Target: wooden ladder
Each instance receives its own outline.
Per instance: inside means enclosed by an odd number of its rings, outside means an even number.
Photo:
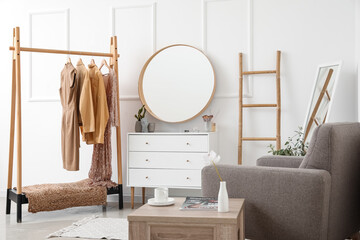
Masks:
[[[281,107],[280,74],[280,65],[281,51],[277,51],[276,70],[249,71],[243,71],[243,54],[239,52],[239,71],[240,75],[239,80],[239,128],[238,151],[238,164],[241,165],[242,163],[242,147],[243,141],[276,141],[276,149],[280,149],[281,145],[281,137],[280,133],[281,121]],[[243,108],[260,108],[267,107],[271,107],[276,108],[277,112],[276,117],[277,121],[276,122],[276,137],[243,137]],[[276,104],[243,104],[243,80],[245,75],[256,75],[259,74],[276,74]]]

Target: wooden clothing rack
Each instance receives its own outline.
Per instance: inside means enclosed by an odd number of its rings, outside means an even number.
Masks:
[[[110,57],[110,65],[114,70],[118,77],[118,62],[117,37],[115,36],[111,37],[110,46],[110,53],[109,53],[74,51],[47,49],[33,48],[20,47],[20,28],[18,27],[13,28],[13,45],[9,49],[13,51],[12,62],[12,82],[11,105],[10,136],[9,153],[8,178],[7,191],[6,214],[10,214],[11,205],[11,201],[14,201],[17,205],[17,222],[22,222],[22,204],[28,203],[28,200],[22,190],[22,135],[21,112],[21,81],[20,52],[32,52],[57,54],[78,55]],[[122,170],[121,147],[121,135],[120,126],[116,126],[117,153],[118,186],[108,189],[107,194],[119,194],[119,209],[123,208]],[[17,164],[17,185],[16,192],[12,187],[13,160],[14,142],[15,120],[16,122]],[[118,110],[120,114],[119,91],[117,91]],[[119,87],[119,81],[117,78],[117,84]]]
[[[241,165],[242,163],[242,145],[243,141],[276,141],[276,149],[281,149],[281,101],[280,78],[280,65],[281,51],[277,51],[276,66],[276,70],[248,71],[243,71],[243,54],[239,52],[239,128],[238,151],[238,164]],[[257,75],[260,74],[276,74],[276,104],[243,104],[243,80],[245,75]],[[243,108],[259,108],[268,107],[272,107],[276,108],[276,137],[243,137]]]

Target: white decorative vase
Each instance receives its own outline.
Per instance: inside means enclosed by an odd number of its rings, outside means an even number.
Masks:
[[[218,212],[229,212],[229,200],[227,191],[226,187],[226,183],[225,181],[221,181],[218,195]]]

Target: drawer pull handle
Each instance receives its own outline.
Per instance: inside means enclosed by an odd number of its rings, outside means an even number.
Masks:
[[[144,160],[147,162],[149,162],[149,159]]]
[[[185,144],[190,145],[190,143],[188,142]]]
[[[190,160],[186,160],[187,163],[190,163]]]
[[[149,177],[147,176],[144,178],[149,179]]]
[[[190,177],[185,178],[188,180],[190,180]]]
[[[148,145],[150,143],[146,142],[145,144]]]

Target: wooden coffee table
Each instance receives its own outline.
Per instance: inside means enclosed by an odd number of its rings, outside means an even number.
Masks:
[[[216,211],[180,211],[179,209],[186,198],[175,198],[175,204],[170,206],[162,207],[154,207],[147,204],[144,205],[132,213],[128,215],[129,227],[129,240],[159,240],[182,239],[217,239],[222,240],[245,239],[244,224],[244,199],[230,199],[229,203],[230,211],[226,213],[220,213]]]

